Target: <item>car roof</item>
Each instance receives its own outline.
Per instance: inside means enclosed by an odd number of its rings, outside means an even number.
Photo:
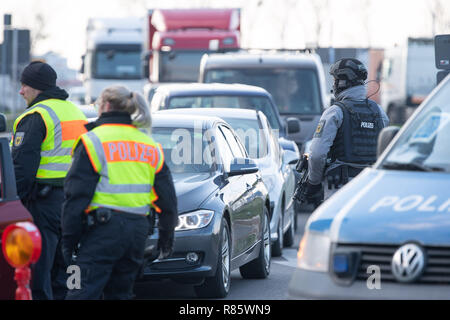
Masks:
[[[223,117],[230,118],[243,119],[250,120],[254,120],[258,118],[258,111],[250,109],[224,108],[179,108],[175,109],[167,109],[158,111],[153,114],[162,114],[167,115],[172,117],[176,114],[180,114],[184,116],[191,116],[196,119],[203,116],[219,119]]]
[[[289,67],[316,68],[318,64],[318,59],[320,59],[317,54],[305,53],[279,53],[257,52],[233,52],[233,53],[205,55],[205,65],[212,69],[221,67],[234,68],[253,67],[264,68]]]
[[[187,113],[182,116],[178,117],[174,116],[175,112],[165,112],[168,111],[173,111],[171,110],[165,110],[152,113],[152,127],[159,127],[180,128],[184,128],[193,129],[201,123],[202,128],[211,128],[218,122],[223,122],[225,121],[216,116],[200,115],[191,115]]]
[[[266,90],[261,87],[237,83],[235,84],[213,83],[179,83],[175,84],[169,84],[161,85],[157,88],[157,92],[163,92],[167,95],[172,97],[175,96],[181,96],[214,95],[250,95],[265,96],[270,97],[270,94]]]

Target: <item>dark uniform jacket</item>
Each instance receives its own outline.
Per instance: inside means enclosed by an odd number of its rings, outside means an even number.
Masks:
[[[84,211],[91,202],[95,192],[96,187],[100,177],[92,166],[83,143],[78,143],[74,152],[72,164],[64,183],[65,201],[63,205],[62,225],[63,233],[63,249],[66,255],[74,249],[79,242],[83,232],[85,215]],[[154,189],[158,196],[154,204],[161,209],[162,213],[158,216],[159,220],[159,234],[160,240],[167,240],[173,238],[173,230],[177,223],[177,200],[171,174],[169,169],[164,162],[161,171],[156,174],[154,182]],[[101,115],[96,122],[87,124],[86,129],[91,130],[97,126],[108,123],[123,124],[131,124],[132,122],[128,113],[118,112],[106,112]]]
[[[20,140],[20,144],[16,146],[14,137],[13,136],[12,156],[15,172],[18,196],[23,201],[29,199],[35,185],[36,175],[40,161],[41,147],[46,135],[46,127],[44,121],[39,113],[34,113],[24,117],[17,126],[16,130],[16,134],[23,134],[23,139]],[[66,100],[69,96],[66,91],[58,87],[54,87],[39,94],[34,101],[29,104],[28,108],[44,100],[51,99],[55,99]]]

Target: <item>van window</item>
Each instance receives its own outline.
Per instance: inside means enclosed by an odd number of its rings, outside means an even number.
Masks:
[[[295,69],[291,67],[289,68],[246,68],[234,69],[213,69],[205,71],[205,83],[217,82],[224,83],[240,83],[262,87],[268,91],[273,97],[279,109],[281,114],[321,114],[322,108],[320,96],[319,83],[316,70],[312,69]]]
[[[450,81],[447,81],[444,85],[427,103],[420,113],[414,119],[403,133],[393,148],[383,161],[382,166],[395,168],[401,166],[410,165],[411,169],[450,172],[450,166]]]

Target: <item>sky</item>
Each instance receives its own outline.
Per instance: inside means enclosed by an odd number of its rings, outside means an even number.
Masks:
[[[13,14],[13,23],[15,27],[31,29],[32,38],[39,34],[44,35],[44,39],[37,40],[33,48],[34,55],[40,55],[49,51],[53,51],[67,58],[70,67],[78,69],[81,63],[81,56],[84,52],[86,39],[85,35],[87,22],[90,17],[108,17],[145,16],[148,9],[155,8],[224,7],[241,8],[241,46],[251,48],[303,48],[317,43],[323,47],[369,47],[384,48],[406,43],[407,37],[431,37],[433,30],[430,8],[438,1],[443,6],[438,12],[438,24],[437,33],[450,33],[450,0],[1,0],[0,15],[7,13]],[[328,2],[328,6],[316,12],[313,7],[318,7]],[[317,32],[319,20],[321,33]],[[43,22],[39,23],[38,15]],[[4,29],[1,23],[0,30]]]

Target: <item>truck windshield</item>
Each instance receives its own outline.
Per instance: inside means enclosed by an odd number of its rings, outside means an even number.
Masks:
[[[273,97],[278,107],[281,114],[321,114],[322,110],[321,99],[317,74],[314,69],[296,69],[292,68],[267,68],[213,69],[205,71],[205,83],[217,82],[224,83],[240,83],[262,87],[268,91]]]
[[[250,109],[263,112],[268,119],[272,129],[280,129],[279,120],[275,113],[274,107],[271,102],[267,97],[253,96],[246,96],[218,95],[216,96],[178,96],[170,98],[167,108],[169,109],[182,108],[229,108]]]
[[[450,83],[448,78],[447,80],[436,94],[430,99],[422,110],[407,127],[393,148],[385,158],[381,164],[382,168],[403,170],[434,171],[441,171],[450,172]]]
[[[199,77],[200,62],[204,53],[210,52],[206,50],[184,50],[186,51],[177,50],[166,52],[162,51],[158,52],[160,55],[160,66],[159,82],[197,82]]]
[[[109,48],[98,48],[95,52],[94,78],[101,79],[142,79],[141,56],[141,50],[140,46],[130,46],[126,48],[113,47]]]

